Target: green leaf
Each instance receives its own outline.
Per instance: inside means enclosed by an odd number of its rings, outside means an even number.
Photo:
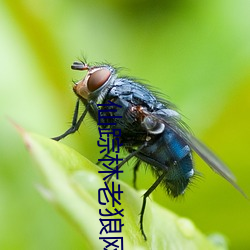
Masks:
[[[26,132],[19,128],[19,130],[30,153],[37,163],[39,169],[44,177],[44,185],[39,185],[38,188],[45,198],[55,206],[81,233],[85,243],[84,249],[104,249],[105,243],[98,238],[101,237],[123,237],[124,241],[124,249],[220,249],[226,249],[226,244],[213,244],[207,237],[201,233],[189,219],[182,218],[155,203],[152,199],[148,199],[144,219],[144,227],[148,240],[144,241],[139,228],[139,215],[142,201],[141,197],[144,191],[137,191],[120,181],[113,179],[116,184],[120,183],[122,192],[121,206],[124,210],[122,233],[110,234],[106,235],[105,232],[99,234],[102,227],[100,221],[99,208],[105,213],[105,208],[111,208],[111,206],[103,206],[98,203],[98,189],[104,188],[103,176],[97,172],[101,169],[89,161],[73,149],[68,147],[63,144],[41,136]]]

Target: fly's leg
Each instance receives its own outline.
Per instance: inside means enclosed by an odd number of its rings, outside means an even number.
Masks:
[[[142,161],[138,160],[135,165],[133,171],[133,186],[136,190],[137,189],[136,186],[137,172],[141,163],[141,162]]]
[[[139,152],[146,146],[147,146],[147,142],[144,143],[144,144],[140,146],[137,150],[135,150],[128,155],[121,163],[117,165],[117,168],[118,170],[127,162]],[[112,178],[114,174],[112,175],[108,178],[107,183],[109,183]]]
[[[85,110],[84,111],[81,115],[78,121],[78,116],[80,100],[78,99],[76,103],[71,127],[64,133],[62,135],[52,138],[54,140],[58,141],[64,138],[70,134],[75,133],[79,128],[88,111],[89,111],[90,105],[93,103],[88,103]]]
[[[96,163],[96,165],[100,165],[101,161],[98,160]],[[105,155],[101,158],[102,160],[106,158],[106,155]]]
[[[77,131],[79,128],[83,120],[86,115],[88,110],[87,111],[87,107],[77,122],[77,118],[78,120],[79,104],[80,103],[79,98],[76,103],[71,127],[64,133],[62,135],[52,138],[54,140],[58,141],[62,139],[70,134],[71,134]]]
[[[143,219],[146,206],[146,201],[147,197],[151,194],[162,181],[165,176],[167,172],[165,172],[167,171],[163,172],[163,174],[158,177],[158,178],[148,190],[144,193],[143,198],[142,206],[140,214],[140,229],[145,241],[147,240],[147,238],[144,231],[143,224]]]

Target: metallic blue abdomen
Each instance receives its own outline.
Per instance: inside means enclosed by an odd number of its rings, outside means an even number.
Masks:
[[[162,134],[156,136],[159,138],[155,140],[154,139],[152,144],[150,144],[141,151],[137,156],[138,158],[151,165],[154,173],[158,176],[167,171],[166,176],[162,182],[166,189],[169,194],[175,197],[183,193],[190,181],[190,179],[194,174],[192,157],[190,147],[180,138],[172,131],[166,128]]]

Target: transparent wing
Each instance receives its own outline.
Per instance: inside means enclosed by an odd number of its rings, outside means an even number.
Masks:
[[[235,176],[233,174],[225,164],[209,149],[201,142],[191,134],[182,122],[179,117],[175,116],[166,116],[164,117],[161,113],[159,116],[156,114],[151,115],[156,119],[161,122],[167,127],[168,127],[172,130],[183,140],[189,145],[191,149],[197,153],[210,167],[213,170],[220,175],[235,187],[241,194],[247,198],[248,198],[241,188],[237,185]]]
[[[247,198],[248,198],[241,188],[237,185],[235,176],[233,174],[227,166],[209,149],[201,142],[182,127],[177,125],[173,126],[170,125],[171,129],[179,135],[202,159],[217,173],[220,175],[235,187],[241,194]]]

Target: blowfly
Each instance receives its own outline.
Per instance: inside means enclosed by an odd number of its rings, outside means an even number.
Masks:
[[[175,197],[183,194],[189,184],[195,173],[194,164],[192,157],[192,151],[196,152],[211,168],[234,186],[239,191],[244,195],[244,193],[236,183],[234,175],[219,158],[212,153],[208,148],[191,134],[182,120],[174,105],[167,101],[157,97],[153,92],[149,90],[148,86],[128,77],[119,77],[115,68],[108,64],[98,65],[91,66],[84,62],[74,62],[71,68],[74,70],[82,70],[87,72],[86,76],[74,85],[73,90],[78,98],[76,104],[71,127],[63,134],[52,139],[57,141],[78,130],[87,113],[97,122],[98,104],[106,104],[111,102],[122,107],[115,113],[110,113],[110,116],[122,116],[122,119],[116,119],[116,125],[111,127],[121,129],[121,142],[128,153],[127,157],[119,164],[119,168],[133,157],[137,159],[134,169],[134,186],[136,178],[136,172],[142,163],[149,165],[157,178],[150,188],[144,193],[140,217],[140,229],[145,240],[146,236],[143,227],[143,218],[145,210],[147,197],[152,193],[159,184],[163,185],[170,196]],[[85,107],[84,111],[79,117],[79,109],[80,101]]]

